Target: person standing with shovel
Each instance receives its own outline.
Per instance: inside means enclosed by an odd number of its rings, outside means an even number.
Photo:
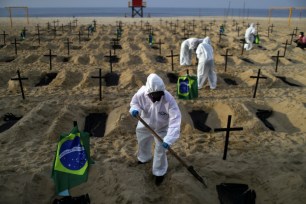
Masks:
[[[151,150],[153,141],[155,141],[155,146],[153,159],[152,172],[155,177],[155,184],[160,185],[163,181],[168,168],[168,164],[166,152],[180,136],[181,114],[180,110],[174,98],[165,88],[163,80],[156,74],[150,74],[147,79],[146,85],[141,87],[132,98],[130,105],[130,114],[134,117],[138,119],[142,118],[161,138],[160,140],[154,136],[150,130],[140,121],[138,123],[136,129],[136,133],[138,144],[138,152],[137,154],[138,164],[144,164],[149,162],[152,158]]]

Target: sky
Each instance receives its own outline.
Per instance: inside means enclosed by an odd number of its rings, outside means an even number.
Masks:
[[[306,7],[306,0],[145,0],[147,3],[147,7],[153,7],[192,8],[244,8],[244,4],[246,8],[263,8],[265,9],[273,7]],[[30,8],[39,7],[128,7],[128,2],[133,0],[0,0],[0,8],[11,6],[26,6]]]

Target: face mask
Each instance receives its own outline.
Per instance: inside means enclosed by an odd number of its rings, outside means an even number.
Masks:
[[[158,92],[153,92],[148,94],[148,96],[151,100],[154,104],[156,101],[160,101],[162,96],[164,95],[164,92],[162,91],[156,91]]]

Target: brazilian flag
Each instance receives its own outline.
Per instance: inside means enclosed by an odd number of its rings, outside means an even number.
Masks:
[[[192,76],[188,75],[186,76],[181,76],[178,78],[177,87],[177,94],[179,99],[185,99],[189,100],[190,99],[194,99],[198,97],[198,89],[197,80],[197,76]]]
[[[88,177],[89,168],[90,160],[90,153],[89,144],[90,146],[89,137],[89,133],[85,132],[80,132],[76,125],[69,133],[65,133],[61,135],[58,143],[52,170],[52,177],[54,181],[56,186],[56,190],[57,194],[67,189],[71,189],[71,188],[80,184],[87,181]]]

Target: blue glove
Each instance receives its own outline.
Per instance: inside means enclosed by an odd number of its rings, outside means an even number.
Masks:
[[[162,145],[165,149],[169,149],[170,145],[168,143],[164,142],[163,141]]]
[[[138,110],[132,110],[131,114],[134,118],[135,117],[139,114]]]

